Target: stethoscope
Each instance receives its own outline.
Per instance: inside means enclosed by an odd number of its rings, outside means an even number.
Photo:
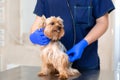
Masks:
[[[73,28],[74,37],[73,46],[75,45],[76,39],[76,31],[75,26],[75,22],[72,11],[70,5],[69,0],[66,0],[67,4],[70,14],[71,18],[72,18]]]
[[[73,29],[74,36],[73,47],[75,45],[76,39],[76,27],[75,29],[76,25],[72,11],[72,10],[70,6],[69,0],[66,0],[67,5],[70,13],[71,19],[72,17]],[[89,7],[93,6],[92,5],[92,0],[90,0],[89,6],[90,5]]]

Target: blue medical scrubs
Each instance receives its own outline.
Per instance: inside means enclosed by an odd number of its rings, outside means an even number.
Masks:
[[[96,19],[100,18],[101,17],[107,13],[110,13],[114,8],[114,6],[111,0],[37,0],[37,3],[35,8],[34,13],[39,16],[45,15],[46,17],[55,16],[60,16],[64,21],[65,36],[61,39],[61,41],[68,50],[70,49],[87,35],[90,30],[94,27],[96,23]],[[98,49],[98,42],[97,40],[91,44],[85,49],[81,58],[81,59],[75,61],[72,66],[73,68],[77,68],[79,71],[95,69],[99,69],[100,61],[99,62]]]

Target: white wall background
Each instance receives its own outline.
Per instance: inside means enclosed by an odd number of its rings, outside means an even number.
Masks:
[[[7,9],[6,10],[7,20],[5,30],[6,32],[10,32],[5,34],[6,36],[6,43],[5,47],[2,48],[2,50],[0,50],[1,53],[2,51],[3,61],[2,59],[3,63],[2,61],[3,69],[1,70],[5,70],[8,64],[15,64],[28,65],[39,66],[40,64],[39,56],[39,52],[40,52],[38,47],[24,44],[20,45],[21,44],[16,44],[14,39],[16,38],[18,37],[19,40],[20,35],[22,36],[25,32],[25,34],[27,33],[28,34],[33,22],[34,22],[35,16],[34,14],[33,16],[33,11],[37,0],[6,0],[6,5]],[[110,66],[115,65],[116,65],[118,60],[118,56],[120,53],[119,49],[120,33],[120,20],[119,16],[120,14],[119,9],[116,9],[115,11],[115,14],[110,14],[110,24],[109,28],[105,34],[100,38],[99,47],[99,53],[101,61],[101,65],[102,69],[111,69],[112,67]],[[115,0],[116,6],[118,6],[118,8],[120,8],[119,4],[120,0]],[[114,49],[114,36],[115,38],[115,52]],[[27,36],[24,37],[27,38],[28,38],[28,35]],[[15,37],[14,38],[13,40],[11,37]],[[9,33],[13,32],[12,33],[12,34]],[[115,54],[115,58],[114,55],[114,53]],[[114,61],[114,65],[113,63]],[[114,60],[113,58],[114,57]]]
[[[114,56],[113,54],[114,58],[114,68],[116,71],[118,65],[120,68],[120,0],[115,0],[115,7],[116,9],[114,15],[115,19],[115,23],[114,34],[115,41],[114,42]]]
[[[113,67],[112,68],[113,62],[113,56],[112,56],[114,53],[113,54],[114,48],[113,44],[114,45],[113,39],[114,41],[114,36],[113,32],[114,28],[114,23],[113,18],[114,20],[114,14],[110,14],[110,21],[109,28],[105,34],[99,39],[99,53],[101,64],[101,69],[112,69]],[[32,11],[33,13],[33,11],[37,0],[29,0],[29,3],[28,0],[21,0],[20,5],[20,10],[21,8],[20,12],[20,16],[21,14],[20,19],[20,31],[21,29],[20,34],[21,35],[23,36],[24,33],[29,33],[30,28],[34,20],[35,16],[36,15],[33,15]]]
[[[33,15],[34,8],[37,0],[20,0],[20,30],[21,30],[20,34],[22,35],[24,33],[29,33],[30,29],[30,27],[31,27],[33,22],[35,18],[35,15]]]

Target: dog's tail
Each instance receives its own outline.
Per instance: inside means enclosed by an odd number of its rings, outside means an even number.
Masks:
[[[80,72],[76,69],[74,69],[70,67],[67,72],[68,72],[68,75],[71,76],[75,76],[80,75]]]

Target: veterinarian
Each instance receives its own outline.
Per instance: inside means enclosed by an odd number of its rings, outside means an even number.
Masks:
[[[81,73],[81,71],[92,70],[99,70],[100,68],[100,62],[98,54],[98,40],[106,31],[108,27],[109,21],[108,22],[109,15],[108,15],[114,8],[114,6],[111,0],[37,0],[37,3],[34,12],[35,15],[36,13],[36,18],[31,29],[31,32],[30,39],[32,43],[44,46],[48,44],[51,41],[44,35],[43,31],[44,29],[37,30],[40,23],[40,17],[43,15],[47,16],[45,17],[56,16],[60,16],[64,21],[65,36],[61,39],[61,41],[67,49],[68,50],[66,53],[69,57],[69,61],[73,63],[72,66],[72,67],[78,69]]]

